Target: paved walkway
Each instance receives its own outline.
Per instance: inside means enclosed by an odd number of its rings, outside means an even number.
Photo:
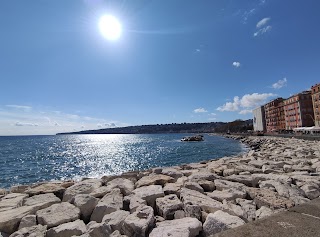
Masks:
[[[237,228],[231,229],[214,235],[214,237],[320,237],[320,197],[314,200],[305,204],[294,207],[288,210],[257,221],[252,222],[244,225]]]

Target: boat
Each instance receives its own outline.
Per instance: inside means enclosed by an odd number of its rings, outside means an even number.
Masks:
[[[191,136],[182,138],[181,141],[204,141],[203,135],[198,135],[194,136]]]

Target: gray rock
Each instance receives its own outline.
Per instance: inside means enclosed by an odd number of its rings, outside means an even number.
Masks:
[[[174,215],[175,211],[180,210],[183,208],[183,204],[175,194],[171,194],[164,197],[158,198],[156,200],[156,206],[159,214],[165,219],[170,220],[174,218]]]
[[[45,225],[49,228],[55,227],[64,223],[71,222],[80,218],[80,209],[71,204],[67,202],[63,202],[59,204],[54,204],[51,206],[36,212],[37,218],[39,224]]]
[[[233,175],[225,177],[226,180],[236,182],[241,183],[247,186],[254,186],[254,177],[253,179],[252,175]]]
[[[144,206],[139,208],[138,207],[137,211],[131,214],[124,220],[123,225],[122,233],[123,233],[129,237],[143,237],[147,236],[147,234],[151,229],[154,225],[155,221],[154,217],[154,213],[152,207],[148,206]]]
[[[42,194],[52,193],[60,197],[62,197],[64,192],[66,188],[61,185],[63,184],[59,183],[43,183],[29,188],[24,192],[30,195],[30,196]]]
[[[129,203],[130,201],[129,207],[130,213],[132,213],[136,211],[138,207],[147,205],[147,201],[137,196],[133,195],[131,196],[126,196],[126,198],[129,198]]]
[[[9,194],[8,194],[2,198],[1,197],[0,206],[0,212],[8,210],[19,207],[21,207],[23,203],[23,200],[27,198],[29,196],[26,194],[15,193],[11,193]]]
[[[225,180],[216,179],[214,182],[216,187],[216,190],[222,191],[223,190],[227,190],[231,189],[238,190],[242,191],[245,190],[246,186],[244,184],[236,182],[233,182]]]
[[[107,184],[107,185],[110,189],[119,188],[121,192],[124,196],[130,195],[134,189],[134,184],[131,180],[122,178],[117,178],[110,181]]]
[[[184,185],[180,183],[169,183],[165,184],[165,185],[163,189],[165,195],[174,194],[178,196],[179,198],[180,194],[181,187]]]
[[[270,216],[270,215],[274,214],[274,211],[269,208],[265,206],[262,206],[261,208],[256,211],[256,218],[259,219]]]
[[[219,210],[214,213],[210,213],[207,217],[205,222],[203,225],[203,235],[206,236],[211,236],[224,230],[225,230],[237,227],[242,225],[246,223],[240,218],[236,216],[231,215],[225,212]]]
[[[197,205],[194,205],[186,203],[184,206],[184,213],[185,217],[190,217],[195,218],[199,220],[201,220],[201,215],[202,217],[201,211],[201,207]]]
[[[37,222],[36,215],[26,215],[28,216],[24,216],[21,220],[19,226],[18,230],[19,229],[23,229],[21,228],[29,227],[37,225]]]
[[[115,189],[105,195],[98,203],[92,213],[91,217],[91,221],[101,222],[103,218],[104,215],[109,214],[118,210],[123,209],[123,196],[118,188],[115,188]]]
[[[22,205],[29,206],[36,206],[38,210],[46,208],[54,204],[59,203],[62,201],[52,193],[48,193],[46,194],[42,194],[33,196],[24,200],[24,204]]]
[[[244,210],[242,209],[240,205],[237,205],[232,202],[231,202],[224,200],[223,201],[224,211],[231,215],[237,216],[246,221],[247,221],[246,214]]]
[[[215,190],[215,185],[213,181],[203,180],[199,180],[198,183],[203,189],[206,192],[211,192]]]
[[[210,193],[207,193],[208,196],[216,200],[221,202],[224,200],[225,200],[229,201],[234,200],[237,198],[245,198],[247,193],[239,190],[233,189],[226,189],[222,191],[220,191],[216,190]]]
[[[73,204],[80,209],[80,215],[81,219],[83,219],[85,223],[88,223],[90,219],[92,213],[94,209],[99,201],[100,200],[88,194],[77,194],[74,199]]]
[[[27,185],[19,185],[15,186],[12,186],[10,189],[10,193],[23,193],[29,188],[31,188]]]
[[[169,176],[160,174],[150,174],[152,175],[144,176],[136,182],[135,186],[138,188],[143,186],[158,185],[164,186],[167,183],[174,182],[175,179]]]
[[[34,225],[36,226],[26,227],[21,229],[17,231],[10,235],[10,237],[27,237],[25,236],[32,237],[45,237],[46,235],[46,231],[47,227],[46,226],[38,225]]]
[[[102,223],[104,223],[110,226],[112,231],[117,231],[115,230],[121,231],[123,224],[124,220],[126,219],[129,214],[130,216],[130,212],[121,210],[120,210],[113,212],[104,216],[102,220]]]
[[[157,227],[153,229],[149,236],[150,237],[163,237],[167,236],[174,237],[197,237],[202,229],[202,225],[200,221],[198,219],[194,218],[187,217],[185,218],[174,220],[169,220],[162,222],[157,223]]]
[[[111,191],[113,190],[109,187],[106,186],[102,186],[94,190],[90,193],[90,195],[97,198],[101,198]]]
[[[214,181],[214,180],[219,178],[220,177],[216,174],[210,173],[212,172],[204,171],[200,171],[199,169],[199,172],[193,174],[188,177],[189,181],[193,182],[197,182],[201,180],[203,180]]]
[[[206,195],[196,191],[185,188],[182,188],[181,191],[180,197],[184,204],[184,205],[189,204],[196,205],[200,206],[203,211],[208,212],[208,213],[213,212],[219,209],[222,209],[222,203],[218,202],[219,201],[214,200]]]
[[[199,192],[204,193],[204,191],[202,187],[196,182],[185,182],[184,185],[184,187],[189,189],[194,190]]]
[[[174,219],[181,219],[185,217],[186,217],[185,214],[186,213],[182,210],[177,210],[174,215]],[[164,222],[164,219],[163,220]]]
[[[274,209],[289,208],[294,206],[294,202],[293,201],[283,197],[279,196],[278,194],[267,189],[249,188],[247,190],[249,195],[260,209],[263,205],[264,206],[270,207]]]
[[[8,210],[6,211],[0,212],[0,232],[4,232],[10,234],[16,231],[18,228],[20,222],[23,217],[35,213],[35,209],[33,207],[27,206],[23,206],[17,208]]]
[[[237,174],[240,172],[234,168],[229,168],[231,169],[225,169],[223,172],[223,176],[226,177],[232,175]]]
[[[162,170],[162,174],[169,176],[175,179],[176,180],[181,177],[184,176],[182,172],[176,169],[172,168],[165,168]]]
[[[246,220],[251,221],[255,220],[256,218],[256,205],[253,200],[249,200],[237,198],[236,201],[237,204],[241,206],[241,207],[244,211],[245,215],[244,216]]]
[[[318,185],[314,183],[308,183],[304,185],[301,188],[301,190],[303,190],[305,194],[308,198],[312,200],[319,197],[320,195],[320,190]]]
[[[128,237],[125,235],[121,235],[121,233],[117,230],[113,232],[110,236],[111,237]]]
[[[72,222],[62,224],[56,227],[52,228],[47,231],[46,237],[69,237],[74,235],[77,236],[84,234],[87,231],[85,223],[81,220],[77,220]]]
[[[112,232],[111,227],[108,225],[104,223],[98,223],[94,221],[92,221],[87,224],[87,233],[88,233],[90,237],[95,237],[110,236]]]
[[[156,199],[160,197],[164,197],[164,193],[161,185],[151,185],[150,186],[146,186],[135,189],[133,192],[134,195],[144,200],[146,200],[147,204],[152,207],[155,207],[155,203]]]
[[[97,179],[88,179],[77,183],[70,187],[65,190],[63,197],[63,202],[71,202],[76,195],[79,194],[88,194],[92,192],[96,189],[97,189],[102,186],[102,181]]]

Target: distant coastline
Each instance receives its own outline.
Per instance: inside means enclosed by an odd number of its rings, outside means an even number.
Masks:
[[[253,129],[253,123],[252,118],[248,120],[236,120],[232,122],[221,122],[199,123],[175,123],[167,124],[145,125],[133,126],[123,127],[107,128],[95,130],[88,130],[73,132],[62,133],[58,133],[55,135],[78,134],[150,134],[173,133],[215,133],[213,132],[221,133],[229,131],[232,132],[246,132]]]

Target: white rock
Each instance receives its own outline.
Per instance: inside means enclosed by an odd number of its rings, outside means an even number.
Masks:
[[[98,223],[94,221],[92,221],[87,224],[87,233],[88,233],[90,237],[95,237],[110,236],[110,235],[112,232],[111,227],[108,225],[104,223]]]
[[[225,230],[237,227],[242,225],[246,223],[240,218],[236,216],[233,216],[225,212],[219,210],[214,213],[210,213],[207,217],[205,222],[203,225],[203,232],[204,236],[210,236]]]
[[[23,229],[21,228],[29,227],[37,225],[37,222],[36,215],[26,215],[28,216],[24,216],[21,220],[19,226],[18,230],[19,229]]]
[[[23,200],[27,198],[29,196],[26,194],[15,193],[11,193],[9,194],[8,194],[2,198],[1,197],[0,206],[0,212],[8,210],[19,207],[21,207],[23,203]]]
[[[216,187],[216,190],[220,190],[218,191],[233,189],[242,191],[246,189],[245,188],[246,186],[244,184],[236,182],[233,182],[225,180],[216,179],[214,182]]]
[[[74,235],[78,236],[83,234],[87,231],[85,223],[81,220],[77,220],[72,222],[62,224],[56,227],[52,228],[47,231],[46,237],[69,237]]]
[[[174,220],[169,220],[157,223],[157,227],[153,229],[149,236],[150,237],[168,237],[166,236],[175,237],[197,237],[202,229],[202,225],[200,221],[198,219],[194,218],[187,217],[185,218]]]
[[[92,192],[96,189],[97,189],[102,186],[102,181],[97,179],[88,179],[77,183],[70,187],[65,190],[63,197],[63,202],[71,202],[74,197],[78,194],[88,194]]]
[[[46,231],[47,227],[46,226],[38,225],[34,225],[36,226],[26,227],[21,229],[17,231],[10,235],[10,237],[27,237],[25,236],[32,237],[45,237],[46,235]]]
[[[224,200],[225,200],[229,201],[234,200],[237,198],[245,198],[247,193],[239,190],[233,189],[226,189],[222,191],[220,191],[216,190],[210,193],[207,193],[208,196],[216,200],[221,202]]]
[[[128,196],[126,197],[130,199],[129,209],[131,213],[135,212],[136,211],[138,207],[147,205],[147,201],[137,196],[133,195],[132,196]]]
[[[123,224],[124,220],[126,219],[129,214],[130,216],[130,212],[122,210],[118,210],[118,211],[113,212],[104,216],[102,222],[110,226],[112,231],[117,231],[115,230],[121,231]]]
[[[70,222],[79,219],[80,215],[80,209],[71,204],[67,202],[63,202],[59,204],[54,204],[51,206],[36,212],[37,218],[39,224],[46,225],[50,228],[55,227],[64,223]]]
[[[38,210],[46,208],[54,204],[59,203],[62,201],[52,193],[48,193],[46,194],[42,194],[33,196],[24,200],[23,205],[28,206],[37,206],[37,208]]]
[[[133,189],[133,194],[138,197],[144,200],[146,200],[147,204],[152,207],[155,207],[155,203],[156,199],[160,197],[164,197],[164,193],[161,185],[149,185],[151,186],[146,186],[138,188],[134,190]]]
[[[261,208],[256,211],[256,218],[259,219],[270,216],[271,215],[275,212],[269,208],[265,206],[262,206]]]
[[[183,205],[179,198],[174,194],[171,194],[164,197],[158,198],[156,200],[156,206],[159,214],[164,218],[168,220],[170,220],[174,218],[175,211],[180,210],[183,208]]]
[[[119,188],[121,192],[124,196],[130,195],[134,189],[134,184],[131,180],[122,178],[117,178],[112,180],[107,183],[107,187],[111,188],[109,189]]]
[[[90,193],[90,195],[97,198],[101,198],[107,194],[108,193],[112,191],[113,190],[109,187],[105,186],[102,186],[94,190]]]
[[[91,221],[101,222],[102,220],[104,215],[109,214],[115,211],[119,210],[123,208],[123,196],[120,191],[120,189],[116,188],[110,192],[105,195],[98,203],[92,213],[91,217]]]
[[[82,219],[87,223],[90,219],[92,213],[99,201],[100,200],[88,194],[77,194],[74,199],[73,204],[80,209],[80,214]]]
[[[126,235],[130,237],[132,236],[137,237],[143,237],[147,236],[148,231],[153,227],[155,222],[153,209],[149,206],[144,206],[140,208],[139,207],[137,211],[131,214],[124,220],[122,232]]]
[[[248,221],[252,221],[256,219],[256,205],[253,200],[249,200],[237,198],[236,201],[237,205],[238,203],[244,211],[245,213],[245,217]]]

